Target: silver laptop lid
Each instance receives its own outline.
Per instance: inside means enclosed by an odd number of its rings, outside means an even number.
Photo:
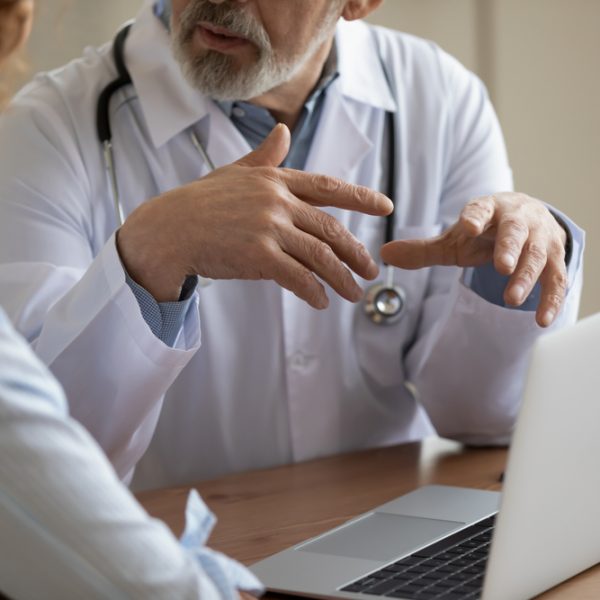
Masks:
[[[544,336],[537,343],[533,352],[524,394],[524,400],[511,446],[500,512],[496,526],[486,577],[483,598],[487,600],[507,600],[534,596],[600,561],[600,314],[582,320],[573,326]]]

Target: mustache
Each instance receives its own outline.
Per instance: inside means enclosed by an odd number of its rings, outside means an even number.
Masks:
[[[180,22],[181,36],[184,43],[191,41],[198,23],[207,22],[215,26],[225,28],[237,36],[247,39],[262,50],[270,50],[271,46],[269,37],[263,26],[251,15],[244,9],[228,0],[220,4],[215,4],[209,0],[192,0],[181,14]]]

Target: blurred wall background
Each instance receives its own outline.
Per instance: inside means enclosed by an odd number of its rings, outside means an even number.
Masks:
[[[587,230],[586,277],[581,315],[600,311],[600,276],[596,266],[600,261],[600,25],[600,2],[596,0],[387,0],[371,18],[372,22],[403,30],[434,40],[480,76],[487,85],[502,123],[518,189],[546,200],[570,215]],[[143,0],[39,0],[38,18],[33,34],[30,52],[31,61],[35,70],[54,68],[79,54],[86,44],[98,45],[111,38],[121,22],[136,15]]]

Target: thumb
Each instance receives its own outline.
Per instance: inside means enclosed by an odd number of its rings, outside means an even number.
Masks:
[[[273,129],[257,149],[251,152],[236,162],[236,164],[249,167],[266,166],[276,167],[281,164],[289,152],[291,136],[289,129],[286,125],[279,123]]]

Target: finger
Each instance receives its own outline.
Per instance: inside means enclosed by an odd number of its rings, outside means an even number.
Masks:
[[[382,246],[380,254],[384,263],[408,270],[415,270],[439,264],[443,254],[440,249],[440,245],[437,238],[430,239],[402,240],[396,240],[388,243]]]
[[[302,172],[289,169],[283,169],[281,174],[290,191],[300,199],[314,206],[330,206],[345,209],[355,210],[369,215],[382,216],[390,214],[394,207],[392,201],[385,195],[366,187],[350,184],[340,179],[323,175]]]
[[[541,290],[541,297],[536,312],[536,321],[542,327],[547,327],[553,323],[561,308],[566,295],[568,278],[564,260],[553,260],[549,261],[540,278]]]
[[[439,265],[444,266],[454,266],[467,267],[483,265],[491,260],[493,252],[493,245],[487,240],[479,238],[467,239],[453,231],[449,230],[440,236],[428,239],[412,240],[397,240],[384,245],[381,250],[381,258],[386,263],[400,268],[412,270]]]
[[[357,302],[363,297],[363,290],[354,279],[350,271],[339,259],[329,245],[306,233],[293,228],[289,233],[282,244],[282,249],[326,282],[342,297],[352,302]]]
[[[290,291],[316,309],[325,309],[330,304],[323,285],[319,282],[311,271],[292,257],[282,251],[278,257],[276,263],[272,268],[272,272],[270,278],[281,286]]]
[[[546,266],[548,260],[546,247],[542,241],[537,238],[530,239],[525,244],[516,268],[508,283],[504,294],[504,298],[507,304],[515,306],[521,305],[529,295]]]
[[[293,216],[293,221],[296,227],[327,244],[341,261],[347,264],[349,268],[360,276],[370,280],[378,276],[379,269],[376,263],[370,255],[365,246],[360,242],[343,226],[333,217],[322,211],[302,203]]]
[[[484,196],[469,201],[462,210],[459,218],[459,222],[464,229],[465,233],[470,236],[476,236],[480,235],[492,224],[496,209],[496,202],[494,196]]]
[[[289,130],[286,125],[280,123],[274,127],[270,133],[260,145],[254,150],[235,163],[242,166],[254,167],[263,166],[278,167],[286,157],[289,151],[291,139],[291,135]]]
[[[530,233],[528,227],[521,221],[511,216],[500,220],[497,229],[495,246],[494,251],[494,265],[497,271],[504,275],[511,275],[514,271]]]

